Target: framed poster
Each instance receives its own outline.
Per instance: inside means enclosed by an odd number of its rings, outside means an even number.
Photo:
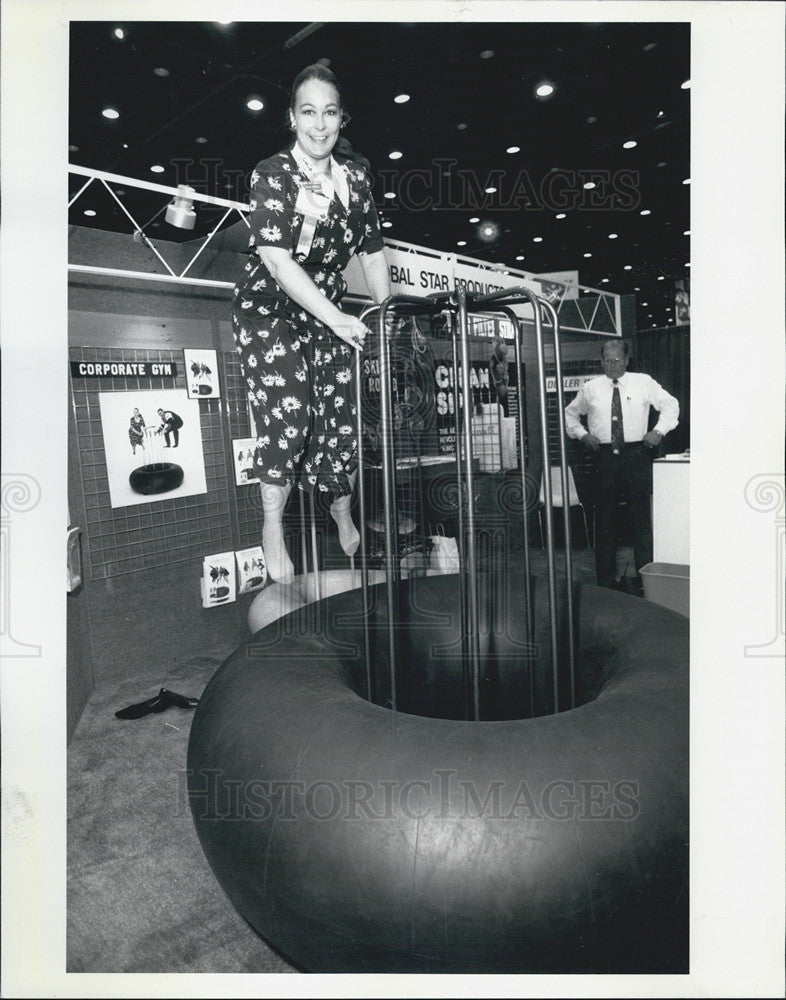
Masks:
[[[198,402],[189,400],[183,390],[139,390],[98,393],[111,506],[117,508],[207,492],[199,406]]]
[[[235,471],[235,482],[238,486],[258,482],[253,471],[253,463],[256,444],[256,438],[250,437],[232,440],[233,452],[233,459]]]
[[[215,350],[191,349],[184,349],[184,363],[188,398],[193,399],[216,398],[220,396],[220,389],[218,379],[217,355]]]

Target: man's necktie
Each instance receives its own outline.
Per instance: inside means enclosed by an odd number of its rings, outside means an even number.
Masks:
[[[619,454],[622,450],[625,442],[621,402],[618,380],[613,380],[613,391],[611,409],[611,442],[614,454]]]

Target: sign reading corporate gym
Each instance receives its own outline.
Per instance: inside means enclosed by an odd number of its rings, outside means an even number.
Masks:
[[[84,378],[133,377],[169,377],[177,375],[177,366],[175,362],[154,361],[70,361],[71,377]]]

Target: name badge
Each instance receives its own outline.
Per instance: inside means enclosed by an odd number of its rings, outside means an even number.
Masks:
[[[321,185],[313,183],[305,183],[301,185],[296,201],[295,211],[300,214],[323,221],[327,219],[330,199],[323,191]]]

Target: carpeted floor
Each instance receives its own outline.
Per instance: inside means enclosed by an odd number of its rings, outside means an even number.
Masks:
[[[231,649],[180,664],[167,672],[123,679],[94,691],[77,726],[68,751],[68,827],[67,968],[69,972],[206,973],[239,972],[293,972],[298,971],[272,949],[235,910],[214,877],[201,850],[187,803],[185,770],[191,711],[175,708],[136,720],[120,721],[113,715],[118,709],[156,695],[161,687],[197,698]],[[574,575],[577,580],[594,582],[593,551],[581,548],[574,553]],[[533,551],[533,573],[542,572],[545,561],[542,552]],[[624,567],[630,550],[621,550],[619,566]]]
[[[234,909],[213,876],[198,841],[186,798],[185,765],[192,711],[174,708],[136,720],[116,720],[114,711],[157,694],[160,687],[198,698],[223,658],[219,656],[186,662],[165,676],[130,678],[92,694],[68,749],[68,827],[67,968],[69,972],[284,972],[296,971],[258,936]]]

